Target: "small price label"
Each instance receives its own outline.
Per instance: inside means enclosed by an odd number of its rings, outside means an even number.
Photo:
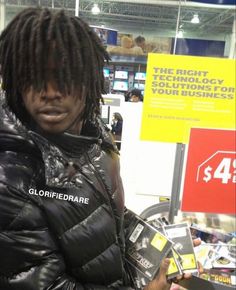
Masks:
[[[197,180],[199,182],[209,183],[209,182],[213,181],[217,181],[217,180],[222,184],[236,183],[236,159],[235,152],[226,152],[218,151],[212,155],[198,167]]]

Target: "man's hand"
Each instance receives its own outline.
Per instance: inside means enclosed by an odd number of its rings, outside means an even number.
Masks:
[[[143,289],[146,290],[169,290],[171,286],[171,283],[168,282],[166,278],[167,272],[168,272],[168,268],[170,263],[170,260],[166,258],[162,261],[158,275]]]
[[[169,290],[171,286],[171,281],[168,282],[166,278],[167,273],[170,262],[170,260],[166,258],[162,261],[158,275],[154,278],[154,280],[149,283],[144,289],[145,290]],[[173,282],[176,283],[181,280],[183,279],[187,279],[191,278],[191,273],[183,273],[185,274],[176,277]],[[201,240],[199,239],[194,239],[193,242],[194,247],[195,247],[201,244]],[[202,267],[200,263],[198,263],[198,271],[201,272],[202,272]]]

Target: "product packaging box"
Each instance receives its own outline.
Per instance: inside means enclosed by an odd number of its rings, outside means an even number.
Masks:
[[[201,240],[207,243],[215,243],[222,242],[226,243],[230,241],[230,240],[234,237],[228,234],[224,233],[223,233],[214,229],[204,228],[198,225],[193,223],[190,227],[191,234],[193,237],[194,238],[201,238]]]
[[[193,229],[191,226],[191,232],[194,238],[199,236],[202,240],[201,244],[197,247],[194,248],[197,261],[199,261],[203,267],[203,271],[197,275],[194,274],[193,278],[188,281],[181,282],[182,285],[189,289],[194,290],[202,289],[207,290],[227,290],[236,289],[236,276],[235,272],[236,264],[236,246],[235,244],[236,240],[232,236],[218,232],[214,230],[204,230],[195,225]]]
[[[217,268],[215,269],[234,270],[236,267],[236,258],[235,256],[236,246],[229,243],[224,243],[218,242],[220,243],[214,244],[206,243],[202,242],[201,245],[195,248],[195,254],[197,259],[202,265],[204,269],[208,269]]]
[[[174,278],[179,275],[183,274],[181,267],[181,260],[180,255],[179,255],[174,248],[174,244],[173,242],[171,251],[168,253],[167,258],[171,259],[170,260],[170,264],[168,269],[167,278],[169,280]],[[169,224],[167,220],[163,217],[150,221],[151,225],[154,227],[164,235],[165,235],[164,226]]]
[[[197,272],[198,266],[197,268],[197,263],[193,246],[193,243],[189,227],[187,223],[182,223],[178,224],[164,225],[164,231],[167,237],[174,243],[173,247],[175,252],[178,257],[177,262],[178,260],[182,271],[183,272]]]
[[[191,290],[231,290],[235,289],[235,286],[228,285],[219,283],[216,283],[212,281],[198,277],[194,275],[193,275],[191,279],[185,279],[180,281],[179,284],[185,288]]]
[[[231,271],[232,270],[224,271],[213,269],[204,269],[203,273],[200,273],[198,277],[199,277],[205,280],[220,284],[226,285],[235,288],[236,284],[236,274],[235,270]]]
[[[149,280],[153,280],[159,269],[162,260],[168,255],[172,248],[172,243],[170,239],[169,239],[159,231],[148,223],[137,217],[136,221],[129,235],[126,243],[127,247],[126,257],[129,264],[137,273],[141,278],[145,278]]]

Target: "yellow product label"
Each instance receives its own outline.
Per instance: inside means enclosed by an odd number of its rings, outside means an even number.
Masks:
[[[192,269],[197,268],[197,266],[194,255],[192,254],[189,254],[185,255],[181,255],[182,261],[182,266],[184,270]]]
[[[160,196],[159,198],[159,202],[165,202],[170,200],[170,198],[168,197],[162,197]]]
[[[151,242],[151,245],[161,252],[165,246],[167,242],[167,239],[162,235],[158,233],[157,232]]]
[[[168,270],[167,275],[170,275],[174,273],[178,272],[178,268],[176,263],[174,259],[175,258],[170,258],[170,264]]]
[[[236,61],[231,59],[176,55],[171,55],[148,53],[147,72],[147,76],[145,86],[145,96],[143,105],[143,109],[141,131],[141,140],[152,141],[158,141],[180,143],[187,143],[189,138],[190,128],[202,128],[235,129],[235,80],[236,78],[235,73]]]

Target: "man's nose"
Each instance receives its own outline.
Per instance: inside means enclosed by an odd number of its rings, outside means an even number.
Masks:
[[[58,92],[44,92],[46,93],[42,94],[41,99],[45,101],[49,101],[58,100],[58,101],[62,99],[62,94]]]

